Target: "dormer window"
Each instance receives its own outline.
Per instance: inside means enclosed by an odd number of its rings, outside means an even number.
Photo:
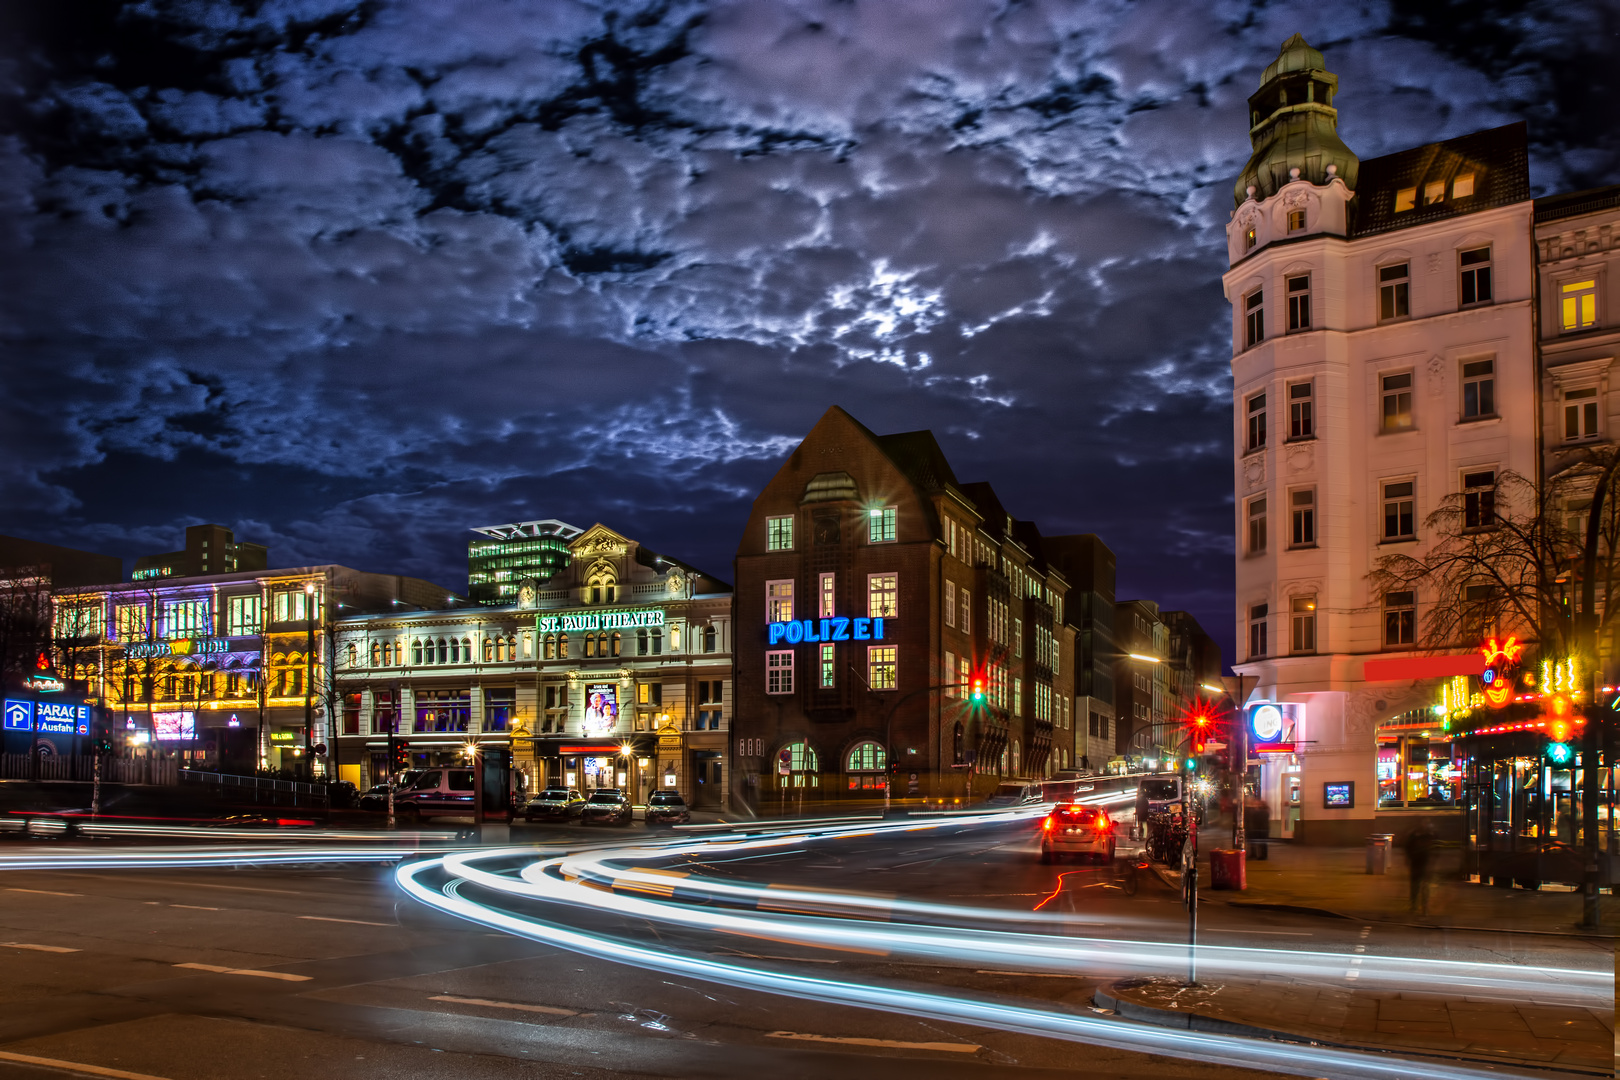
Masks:
[[[1444,201],[1446,182],[1442,180],[1425,183],[1424,190],[1424,205],[1432,205]]]
[[[1412,210],[1415,206],[1416,192],[1416,187],[1397,189],[1395,196],[1394,212],[1399,213]]]
[[[1454,179],[1452,189],[1452,199],[1459,199],[1473,196],[1475,189],[1475,174],[1470,172],[1461,174]]]
[[[1289,233],[1293,233],[1303,231],[1306,226],[1306,215],[1303,209],[1290,211],[1287,216],[1287,229]]]

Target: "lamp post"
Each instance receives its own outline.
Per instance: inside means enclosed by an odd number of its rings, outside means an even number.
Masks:
[[[306,605],[306,670],[304,683],[305,695],[305,743],[304,747],[305,767],[309,781],[313,784],[313,743],[312,738],[313,716],[314,642],[314,602],[315,586],[313,581],[305,582]]]
[[[1248,740],[1247,723],[1242,714],[1248,696],[1258,684],[1259,676],[1238,674],[1222,677],[1223,690],[1233,703],[1234,713],[1233,729],[1234,737],[1231,753],[1232,766],[1235,771],[1233,849],[1240,852],[1246,852],[1246,826],[1244,814],[1247,773]]]

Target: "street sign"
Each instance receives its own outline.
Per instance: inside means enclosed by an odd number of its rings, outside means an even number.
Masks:
[[[32,712],[33,702],[26,701],[5,700],[4,705],[4,729],[9,730],[30,731],[32,726]]]

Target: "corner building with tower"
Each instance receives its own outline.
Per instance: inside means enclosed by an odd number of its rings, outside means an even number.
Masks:
[[[1450,497],[1480,528],[1490,525],[1496,485],[1507,472],[1535,479],[1549,474],[1564,443],[1612,438],[1607,370],[1613,360],[1614,279],[1601,260],[1614,249],[1615,189],[1537,200],[1530,195],[1525,124],[1512,124],[1360,162],[1336,133],[1338,84],[1318,52],[1295,34],[1265,72],[1249,104],[1253,155],[1235,185],[1224,288],[1231,306],[1238,672],[1250,678],[1249,703],[1288,703],[1287,753],[1261,754],[1259,794],[1270,806],[1273,834],[1321,844],[1359,843],[1370,832],[1404,834],[1426,817],[1446,835],[1462,835],[1463,751],[1430,715],[1446,677],[1478,663],[1478,642],[1457,642],[1449,659],[1422,647],[1424,618],[1438,599],[1413,588],[1376,592],[1371,574],[1386,554],[1420,554],[1438,539],[1425,522]],[[1570,321],[1556,291],[1567,288],[1595,298]],[[1578,403],[1567,440],[1562,395]]]
[[[736,660],[733,797],[762,814],[853,802],[905,801],[948,804],[986,795],[1005,779],[1043,777],[1078,767],[1087,729],[1075,727],[1074,669],[1075,629],[1064,621],[1068,578],[1047,558],[1036,526],[1009,516],[988,484],[959,484],[930,431],[878,436],[836,406],[825,414],[755,500],[736,559]],[[974,683],[982,683],[984,701],[971,700]]]

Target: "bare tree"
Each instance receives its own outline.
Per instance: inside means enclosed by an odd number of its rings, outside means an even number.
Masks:
[[[9,685],[32,672],[37,656],[48,651],[51,641],[51,609],[49,580],[41,569],[24,567],[0,571],[0,682]]]

